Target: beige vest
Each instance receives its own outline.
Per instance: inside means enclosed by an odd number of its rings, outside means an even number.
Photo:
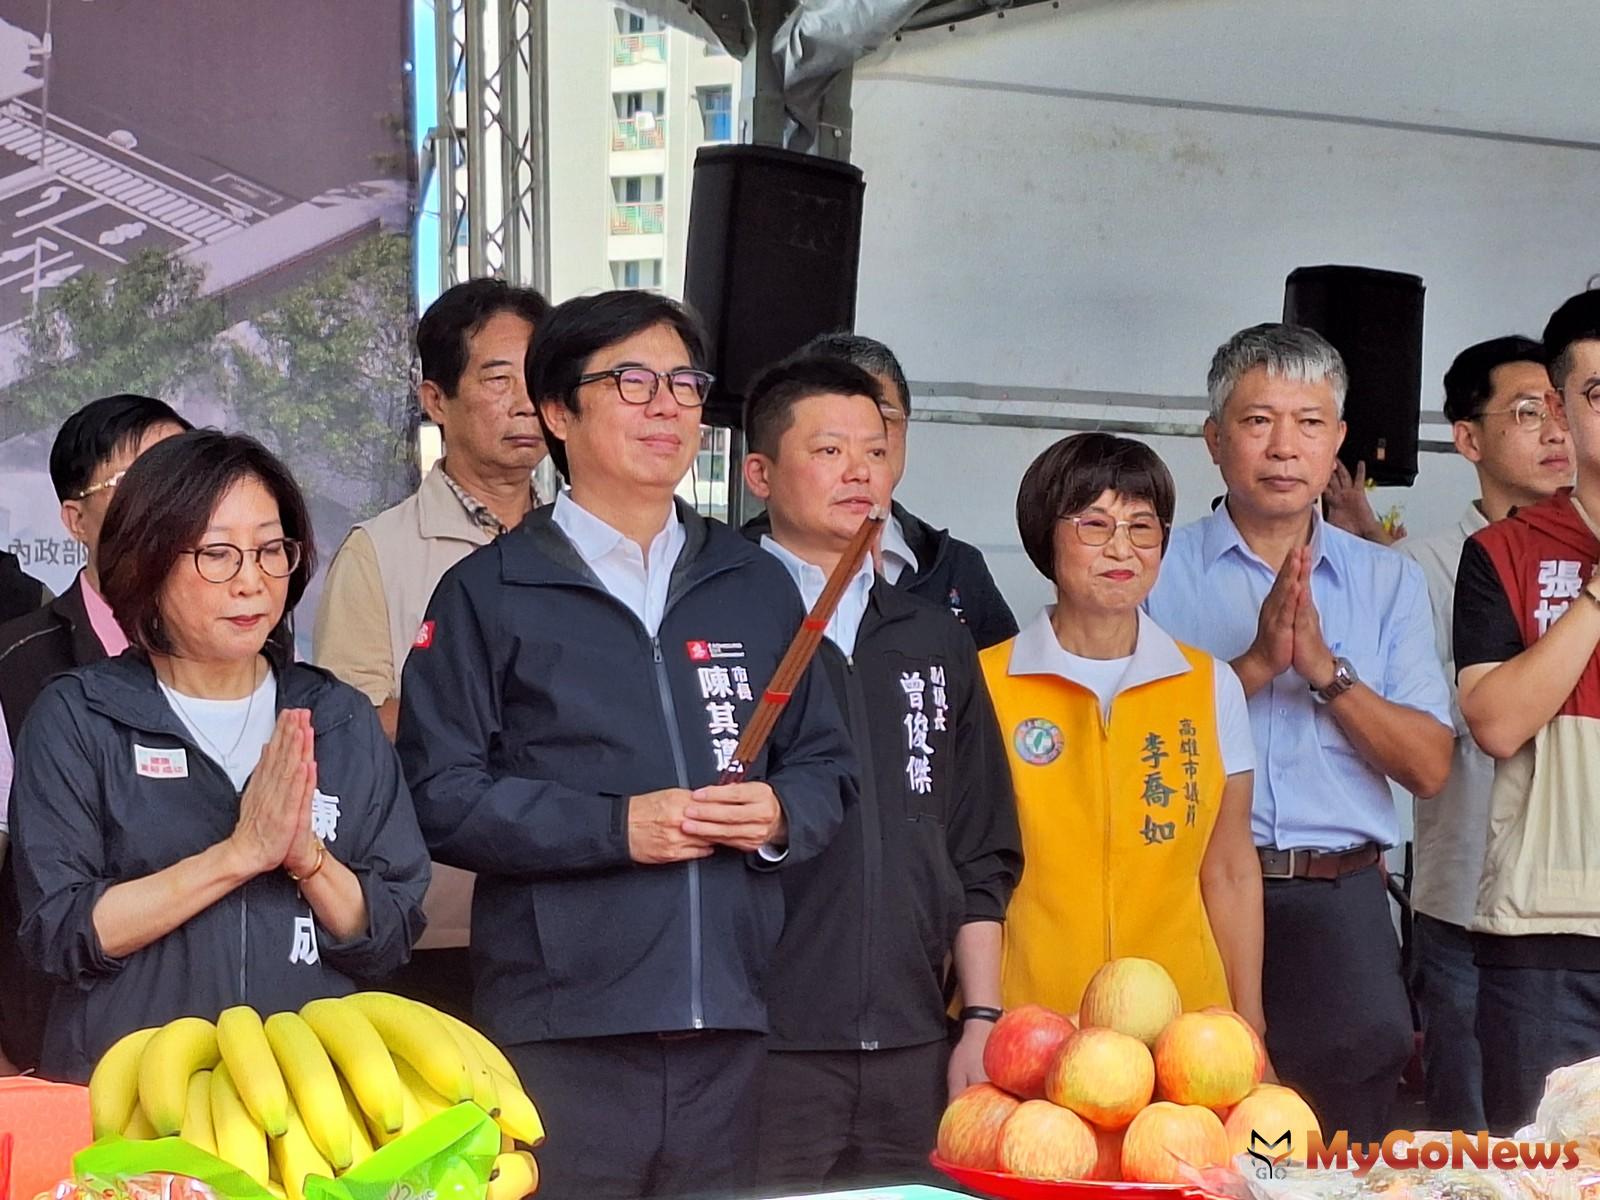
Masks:
[[[493,541],[493,535],[473,520],[450,487],[439,465],[433,466],[415,494],[361,525],[375,549],[387,605],[397,696],[404,662],[412,647],[433,592],[444,573],[478,547]],[[465,946],[469,943],[473,873],[434,863],[432,881],[423,905],[429,924],[416,949],[430,949]]]

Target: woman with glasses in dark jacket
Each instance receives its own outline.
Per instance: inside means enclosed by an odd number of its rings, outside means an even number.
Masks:
[[[284,466],[251,438],[197,430],[156,445],[129,469],[107,514],[100,540],[101,589],[131,644],[125,654],[61,675],[39,696],[19,736],[11,816],[26,953],[58,981],[47,1023],[40,1073],[53,1078],[84,1081],[101,1053],[126,1033],[188,1014],[213,1019],[225,1008],[244,1003],[265,1014],[351,990],[404,964],[420,931],[429,860],[393,750],[363,696],[322,671],[293,661],[290,617],[315,567],[310,522],[301,492]]]

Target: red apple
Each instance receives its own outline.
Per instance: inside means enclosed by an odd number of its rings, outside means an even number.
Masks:
[[[1209,1014],[1221,1014],[1230,1016],[1239,1021],[1247,1031],[1255,1048],[1257,1064],[1255,1082],[1259,1083],[1264,1080],[1268,1063],[1268,1056],[1264,1042],[1254,1028],[1236,1011],[1220,1006],[1209,1006],[1199,1011]]]
[[[1076,1032],[1061,1049],[1046,1081],[1047,1099],[1106,1129],[1121,1129],[1150,1102],[1155,1082],[1155,1069],[1150,1052],[1140,1040],[1110,1029],[1088,1028]]]
[[[1263,1084],[1257,1086],[1233,1108],[1224,1125],[1230,1158],[1252,1150],[1252,1133],[1259,1133],[1270,1147],[1286,1132],[1290,1139],[1286,1147],[1289,1160],[1305,1162],[1308,1133],[1321,1127],[1307,1103],[1292,1089],[1278,1085]]]
[[[1180,1105],[1164,1101],[1154,1103],[1134,1117],[1124,1132],[1121,1165],[1123,1179],[1132,1182],[1165,1183],[1189,1183],[1181,1168],[1186,1166],[1195,1170],[1224,1165],[1229,1161],[1227,1140],[1221,1122],[1209,1109],[1193,1105]]]
[[[965,1089],[949,1105],[942,1116],[937,1133],[937,1154],[947,1162],[976,1169],[993,1171],[999,1169],[999,1140],[1002,1127],[1019,1106],[1019,1101],[991,1084],[976,1084]]]
[[[1147,1047],[1153,1046],[1162,1029],[1182,1012],[1181,1000],[1175,984],[1161,965],[1149,959],[1129,957],[1114,959],[1102,965],[1089,980],[1080,1004],[1078,1026],[1110,1028],[1143,1041]]]
[[[1077,1029],[1071,1018],[1042,1006],[1029,1004],[1007,1011],[996,1023],[986,1043],[983,1058],[984,1070],[990,1081],[1016,1096],[1026,1099],[1042,1099],[1045,1095],[1045,1079],[1060,1048]]]
[[[1194,1012],[1180,1015],[1159,1035],[1154,1052],[1157,1085],[1161,1098],[1183,1105],[1199,1105],[1212,1108],[1231,1106],[1244,1098],[1256,1083],[1257,1062],[1254,1045],[1247,1026],[1230,1014]]]
[[[999,1154],[1001,1169],[1023,1178],[1057,1181],[1087,1178],[1093,1173],[1099,1155],[1092,1128],[1074,1113],[1043,1100],[1030,1100],[1022,1103],[1006,1122],[1001,1132]]]

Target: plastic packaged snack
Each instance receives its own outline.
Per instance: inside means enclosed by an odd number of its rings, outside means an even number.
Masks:
[[[501,1147],[501,1133],[494,1120],[470,1101],[440,1113],[408,1134],[375,1151],[368,1159],[334,1179],[309,1174],[303,1181],[304,1200],[485,1200],[489,1179]],[[175,1137],[143,1141],[111,1137],[77,1154],[72,1166],[79,1195],[100,1200],[283,1200],[242,1170]]]

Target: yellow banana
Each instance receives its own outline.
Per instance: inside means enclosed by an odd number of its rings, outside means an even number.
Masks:
[[[545,1133],[537,1109],[525,1090],[513,1065],[501,1050],[488,1038],[470,1025],[447,1013],[437,1010],[431,1010],[475,1049],[495,1074],[500,1110],[495,1119],[503,1131],[524,1144],[535,1146],[544,1141]]]
[[[365,1116],[347,1083],[341,1078],[341,1088],[347,1111],[351,1120],[352,1146],[352,1167],[358,1166],[374,1152],[374,1144],[367,1130]]]
[[[503,1052],[483,1033],[452,1015],[436,1009],[428,1008],[431,1012],[454,1030],[464,1035],[469,1043],[473,1045],[490,1068],[499,1074],[520,1083],[517,1071]]]
[[[497,1076],[499,1086],[500,1113],[494,1118],[502,1131],[527,1146],[539,1146],[544,1140],[546,1135],[539,1113],[532,1100],[514,1081]]]
[[[189,1079],[196,1071],[213,1068],[219,1060],[215,1026],[209,1021],[195,1017],[181,1017],[160,1028],[144,1049],[139,1066],[139,1092],[140,1106],[159,1135],[168,1136],[178,1133],[182,1123],[187,1097]]]
[[[348,1168],[352,1161],[350,1120],[333,1066],[326,1050],[306,1021],[295,1012],[281,1012],[269,1016],[264,1023],[264,1031],[285,1079],[291,1098],[290,1111],[297,1110],[303,1127],[322,1157],[340,1171]],[[284,1136],[288,1137],[294,1123],[292,1116]],[[285,1185],[293,1187],[285,1176]]]
[[[398,1138],[411,1132],[434,1114],[434,1110],[424,1108],[416,1095],[406,1083],[406,1079],[419,1079],[402,1060],[396,1059],[396,1070],[401,1073],[404,1111],[401,1128],[396,1132],[383,1131],[374,1121],[369,1121],[368,1128],[372,1131],[374,1144],[379,1146],[386,1145]],[[429,1089],[430,1094],[437,1096]]]
[[[494,1169],[487,1187],[487,1200],[522,1200],[536,1191],[538,1186],[538,1168],[532,1154],[524,1151],[498,1155],[494,1161]]]
[[[223,1011],[216,1021],[218,1046],[222,1062],[227,1065],[235,1088],[255,1121],[270,1135],[280,1136],[286,1131],[288,1096],[284,1078],[267,1040],[260,1015],[249,1006],[239,1005]]]
[[[138,1080],[140,1059],[144,1049],[158,1030],[153,1027],[127,1034],[108,1049],[95,1067],[89,1082],[89,1102],[93,1137],[97,1139],[111,1133],[121,1133],[127,1126],[138,1104]]]
[[[327,1160],[319,1153],[309,1130],[292,1100],[287,1115],[287,1128],[284,1136],[270,1139],[273,1156],[289,1200],[303,1200],[305,1177],[309,1174],[317,1174],[332,1178],[335,1172]],[[345,1112],[343,1098],[335,1082],[333,1092],[341,1111]]]
[[[367,1016],[394,1056],[406,1060],[437,1092],[454,1103],[474,1098],[474,1087],[469,1068],[447,1026],[431,1009],[401,997],[381,992],[358,992],[346,998]]]
[[[160,1136],[141,1108],[136,1106],[126,1127],[122,1132],[123,1137],[132,1140],[154,1140]]]
[[[211,1154],[217,1153],[211,1111],[211,1070],[196,1071],[189,1079],[185,1112],[179,1135],[187,1142]]]
[[[492,1072],[481,1054],[469,1040],[449,1024],[441,1023],[469,1066],[473,1087],[472,1101],[492,1117],[498,1117],[500,1111],[499,1088],[496,1082],[496,1074]]]
[[[320,1040],[364,1111],[376,1119],[386,1132],[398,1131],[403,1119],[403,1100],[394,1062],[383,1040],[360,1008],[344,1000],[328,998],[311,1001],[300,1010],[300,1014]]]
[[[266,1133],[249,1112],[237,1090],[226,1064],[221,1064],[212,1071],[210,1080],[212,1124],[217,1156],[242,1170],[258,1183],[265,1184],[269,1176],[269,1164]]]
[[[403,1060],[399,1060],[396,1065],[400,1080],[420,1109],[423,1119],[427,1119],[452,1107],[452,1103],[443,1097],[434,1089]]]

